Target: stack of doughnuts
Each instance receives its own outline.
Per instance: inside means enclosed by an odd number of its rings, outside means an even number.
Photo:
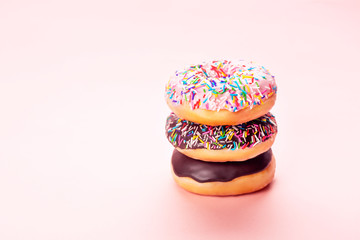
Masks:
[[[239,60],[233,61],[222,60],[218,61],[205,62],[197,65],[192,65],[182,70],[175,72],[166,85],[165,93],[166,101],[172,112],[168,117],[166,123],[166,134],[167,138],[174,148],[171,161],[173,177],[178,185],[191,192],[204,195],[212,195],[219,196],[236,195],[253,192],[262,189],[272,181],[275,171],[275,160],[271,148],[277,133],[277,126],[275,118],[269,111],[275,103],[277,88],[274,77],[265,68],[250,61]]]

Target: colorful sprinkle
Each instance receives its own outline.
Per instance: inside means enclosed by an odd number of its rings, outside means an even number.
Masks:
[[[242,60],[234,61],[228,61],[213,61],[197,65],[191,66],[175,73],[168,82],[166,86],[166,95],[175,105],[187,102],[194,109],[198,108],[216,111],[224,109],[235,112],[248,107],[252,108],[254,106],[262,104],[264,100],[276,93],[277,89],[274,77],[263,67],[247,61]],[[235,101],[232,94],[239,94]],[[234,101],[224,101],[226,100],[232,100]]]
[[[277,127],[275,118],[270,112],[261,117],[242,124],[221,126],[210,126],[199,124],[182,119],[180,119],[173,113],[171,113],[166,122],[166,135],[170,142],[176,147],[183,149],[191,149],[204,148],[216,150],[219,149],[223,149],[236,150],[240,148],[253,147],[259,143],[267,140],[275,134],[277,133]]]

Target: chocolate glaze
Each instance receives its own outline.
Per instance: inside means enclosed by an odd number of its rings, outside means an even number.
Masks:
[[[267,167],[270,162],[272,158],[272,151],[271,149],[253,158],[246,161],[236,162],[208,162],[194,159],[189,157],[174,149],[172,157],[172,162],[173,170],[176,175],[180,177],[189,177],[197,181],[202,183],[207,182],[227,182],[239,177],[252,174],[259,172],[263,170]]]
[[[224,149],[235,150],[254,147],[257,144],[264,142],[277,133],[277,126],[275,118],[270,112],[258,118],[242,124],[235,125],[211,126],[195,123],[184,119],[180,119],[173,113],[171,113],[167,120],[165,129],[167,138],[174,147],[182,149],[206,149],[217,150]]]

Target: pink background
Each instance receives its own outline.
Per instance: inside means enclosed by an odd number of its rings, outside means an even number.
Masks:
[[[228,239],[360,239],[359,146],[359,101],[360,1],[321,0],[285,1],[204,1],[195,0],[177,1],[83,1],[79,0],[49,1],[1,1],[0,8],[0,239],[48,240],[53,239]],[[272,112],[276,115],[280,131],[273,148],[277,161],[276,181],[263,191],[243,196],[222,198],[193,195],[177,187],[171,178],[170,169],[171,146],[164,136],[165,120],[169,112],[163,97],[164,85],[170,75],[177,69],[189,64],[217,58],[239,58],[253,60],[267,67],[276,77],[279,89],[277,103]]]

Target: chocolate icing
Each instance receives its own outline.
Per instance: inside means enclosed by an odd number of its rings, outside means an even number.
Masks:
[[[180,119],[173,113],[171,113],[166,122],[166,136],[170,143],[175,147],[182,149],[204,149],[204,148],[213,150],[226,149],[235,150],[248,147],[250,148],[259,143],[266,141],[273,135],[277,133],[277,125],[274,116],[270,113],[248,122],[236,125],[211,126],[195,123],[184,119]]]
[[[189,177],[197,181],[202,183],[207,182],[227,182],[239,177],[256,173],[261,171],[267,167],[270,162],[272,158],[272,151],[271,149],[253,158],[246,161],[236,162],[208,162],[194,159],[189,157],[174,149],[172,157],[172,162],[173,170],[176,175],[180,177]]]

